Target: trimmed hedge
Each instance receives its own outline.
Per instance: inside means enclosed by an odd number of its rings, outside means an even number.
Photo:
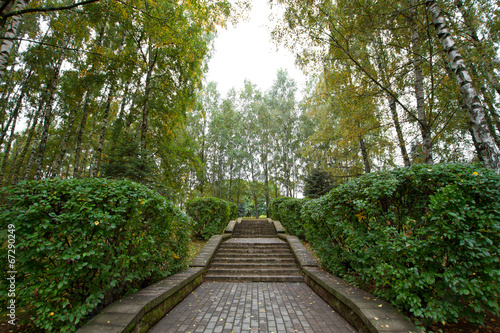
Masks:
[[[94,178],[65,180],[55,179],[19,183],[7,190],[7,202],[1,209],[2,239],[6,239],[5,230],[12,230],[15,236],[16,302],[16,308],[28,312],[26,319],[39,331],[56,332],[73,332],[88,319],[114,300],[178,271],[186,266],[191,221],[189,217],[175,208],[173,204],[144,186],[127,180],[115,181]],[[7,299],[6,288],[1,288],[0,295],[3,300]],[[1,256],[3,261],[7,256],[4,242]]]
[[[279,198],[272,199],[269,204],[268,209],[269,213],[269,217],[273,220],[276,220],[281,222],[280,218],[279,207],[280,204],[285,201],[293,198],[285,197],[277,197]]]
[[[499,315],[500,273],[499,257],[500,235],[500,176],[488,170],[468,165],[421,165],[364,175],[331,191],[328,195],[306,203],[301,214],[308,227],[307,238],[326,268],[347,281],[370,289],[377,295],[391,302],[400,309],[411,313],[423,325],[433,322],[455,322],[461,318],[467,318],[471,323],[482,324],[487,312]]]
[[[186,213],[193,218],[193,231],[195,236],[206,240],[210,238],[211,236],[222,233],[230,220],[230,206],[228,202],[222,199],[211,197],[206,197],[202,198],[198,198],[191,200],[186,203]]]
[[[228,202],[230,210],[230,215],[229,219],[232,220],[236,220],[239,216],[239,212],[238,205],[233,202]]]
[[[303,239],[305,238],[305,226],[301,217],[301,210],[303,205],[308,199],[298,199],[286,197],[281,197],[271,200],[269,207],[272,207],[272,215],[271,219],[280,221],[288,234],[296,236]]]

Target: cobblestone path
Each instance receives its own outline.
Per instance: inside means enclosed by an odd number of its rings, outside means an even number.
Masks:
[[[221,332],[225,333],[252,332],[302,332],[306,333],[329,332],[351,333],[356,331],[322,299],[311,290],[305,283],[237,282],[208,282],[202,284],[151,329],[149,333],[186,332]]]

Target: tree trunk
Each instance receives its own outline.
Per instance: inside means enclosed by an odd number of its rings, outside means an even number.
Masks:
[[[87,90],[84,99],[82,117],[78,131],[76,137],[76,144],[74,160],[74,166],[73,177],[78,179],[81,175],[80,166],[80,157],[82,149],[83,133],[85,129],[89,111],[90,97],[90,90]]]
[[[89,111],[89,106],[91,98],[92,92],[92,82],[88,85],[90,85],[85,94],[81,123],[76,136],[76,144],[74,160],[73,173],[73,177],[77,178],[81,177],[81,173],[80,158],[82,151],[83,131],[84,133]],[[104,38],[105,28],[107,22],[107,18],[102,24],[95,44],[99,47],[101,46]],[[89,72],[93,74],[95,65],[92,62]]]
[[[478,37],[477,30],[474,26],[474,21],[469,12],[464,7],[463,1],[459,0],[455,0],[455,5],[459,10],[463,18],[465,26],[466,26],[470,36],[472,37],[473,46],[478,50],[481,57],[481,61],[490,61],[491,57],[484,51],[485,45]],[[488,64],[484,64],[485,73],[485,77],[492,86],[495,91],[500,95],[500,84],[497,76],[492,69],[491,62]],[[495,51],[491,52],[495,54]]]
[[[65,52],[63,51],[59,58],[54,70],[53,76],[50,81],[47,87],[49,91],[48,101],[46,102],[45,107],[43,130],[41,137],[41,140],[39,145],[37,157],[35,163],[36,168],[35,171],[34,179],[41,179],[42,177],[43,160],[44,160],[46,146],[48,139],[49,132],[52,115],[55,92],[60,74],[62,63],[64,59]]]
[[[6,127],[2,127],[2,131],[0,133],[0,145],[4,142],[5,136],[7,132],[11,126],[11,124],[13,124],[12,126],[15,126],[16,122],[20,109],[22,105],[22,102],[26,93],[26,86],[24,86],[17,100],[16,106],[14,110],[10,115],[5,126]]]
[[[401,127],[397,110],[397,105],[396,98],[391,94],[387,93],[387,98],[391,115],[397,135],[398,141],[399,146],[404,163],[407,168],[411,165],[410,159],[407,151],[403,133]],[[377,47],[380,53],[377,57],[377,63],[379,71],[382,74],[384,83],[390,91],[392,90],[390,80],[387,79],[387,75],[385,73],[383,62],[386,61],[387,56],[383,47]],[[377,41],[381,46],[383,40],[381,35],[377,35]]]
[[[424,163],[429,164],[433,164],[432,149],[432,143],[431,130],[425,112],[425,95],[423,83],[423,74],[421,66],[422,59],[420,53],[420,38],[416,21],[416,12],[414,2],[414,0],[409,0],[410,8],[411,25],[412,33],[412,48],[414,69],[415,81],[414,85],[417,104],[417,115],[422,137],[422,143],[424,158]]]
[[[255,189],[254,190],[253,194],[255,209],[255,214],[257,220],[259,218],[258,207],[258,200],[257,195]]]
[[[363,139],[362,136],[359,136],[359,142],[363,160],[364,165],[365,173],[370,173],[371,171],[370,162],[368,157],[368,153]]]
[[[205,137],[203,134],[203,137],[201,149],[201,162],[203,166],[203,168],[200,181],[200,192],[202,197],[203,197],[204,191],[204,187],[206,175],[205,170],[206,166],[205,155]]]
[[[13,138],[15,134],[15,129],[20,108],[24,94],[21,94],[21,96],[16,107],[16,108],[13,113],[14,119],[13,117],[11,129],[8,140],[5,146],[3,159],[1,168],[0,173],[0,188],[4,185],[8,185],[9,184],[4,184],[4,179],[5,173],[7,166],[7,161],[9,157]],[[2,141],[3,143],[3,138]]]
[[[30,178],[31,173],[33,164],[37,150],[36,147],[36,143],[39,142],[42,130],[42,124],[38,124],[36,131],[36,137],[35,135],[33,146],[29,155],[28,159],[26,163],[23,167],[25,168],[23,170],[24,174],[23,179],[26,180]]]
[[[10,20],[3,38],[2,43],[0,47],[0,80],[5,73],[8,63],[9,58],[14,42],[14,38],[16,37],[17,33],[21,20],[21,16],[17,15],[10,18]],[[24,9],[29,2],[29,0],[18,0],[12,11],[16,11]]]
[[[148,128],[149,106],[149,101],[151,90],[151,82],[153,69],[154,69],[158,53],[157,49],[154,56],[150,55],[148,66],[148,70],[146,75],[145,90],[144,94],[145,98],[145,103],[143,109],[142,119],[140,129],[140,142],[142,150],[146,149],[146,136]],[[151,49],[151,44],[150,47]]]
[[[496,123],[498,130],[498,118],[496,119],[497,121],[495,122],[495,115],[493,103],[491,101],[490,96],[484,87],[480,88],[482,95],[487,107],[485,109],[485,113],[486,117],[485,119],[489,130],[496,144],[497,148],[500,148],[500,139],[497,133],[495,128],[494,123]]]
[[[497,173],[500,173],[500,161],[494,140],[489,131],[485,120],[486,116],[482,105],[475,88],[472,84],[472,80],[467,70],[464,62],[447,27],[444,19],[441,15],[441,12],[435,0],[427,0],[426,4],[438,36],[446,53],[459,85],[466,105],[471,123],[471,127],[478,145],[479,150],[478,154],[482,156],[486,167],[493,170]]]
[[[2,15],[10,12],[13,5],[14,4],[14,0],[0,0],[0,15]],[[0,22],[0,28],[3,27],[3,23],[1,19]]]
[[[469,125],[468,130],[468,131],[471,136],[473,142],[474,148],[475,146],[476,151],[480,151],[480,147],[475,137],[471,127]],[[483,157],[479,154],[477,154],[477,156],[480,162],[484,163]]]
[[[94,133],[96,126],[97,119],[97,115],[96,114],[93,118],[92,125],[90,130],[88,142],[87,147],[88,147],[85,151],[82,161],[81,172],[82,173],[86,166],[89,165],[89,170],[88,177],[91,177],[92,173],[92,166],[91,158],[89,158],[90,153],[92,150],[93,146],[92,141],[93,136],[94,138]]]
[[[27,153],[29,149],[34,135],[35,135],[40,116],[44,105],[43,101],[46,99],[42,98],[39,106],[32,118],[30,127],[25,141],[24,146],[18,159],[15,164],[14,168],[12,169],[16,174],[11,173],[12,175],[12,179],[14,183],[18,181],[22,176],[23,168],[23,163]],[[30,164],[29,162],[26,164]],[[9,181],[10,183],[10,176]],[[32,156],[32,154],[29,155]]]
[[[398,139],[398,141],[403,160],[406,167],[409,167],[411,164],[408,153],[407,152],[403,134],[402,130],[400,125],[399,118],[397,111],[397,105],[393,97],[389,95],[388,98],[390,111]]]
[[[96,165],[93,171],[92,177],[98,177],[101,162],[103,146],[104,146],[104,142],[107,126],[111,106],[111,102],[113,97],[114,91],[114,84],[112,84],[109,91],[106,106],[105,111],[102,122],[100,137],[98,147],[96,152],[95,165]]]
[[[9,138],[4,151],[4,155],[1,169],[0,174],[0,186],[5,183],[2,181],[4,180],[8,157],[9,157],[13,137],[15,133],[15,129],[17,121],[23,102],[24,97],[26,94],[29,79],[30,79],[33,73],[33,69],[31,69],[28,74],[25,80],[19,97],[17,101],[16,106],[9,119],[8,123],[5,128],[0,139],[0,143],[2,143],[4,139],[5,134],[10,126],[11,130]],[[11,171],[13,165],[11,163]],[[14,160],[11,162],[14,163]]]
[[[492,121],[492,125],[494,125],[497,131],[500,133],[500,118],[498,114],[497,113],[492,101],[493,101],[493,96],[487,91],[485,87],[482,87],[481,90],[484,97],[486,103],[488,107],[487,112],[488,110],[490,114],[489,117]]]
[[[269,188],[269,181],[268,168],[269,170],[268,161],[268,156],[266,152],[264,156],[264,161],[263,165],[264,169],[264,180],[265,192],[266,212],[266,216],[269,217],[269,213],[268,212],[270,199]]]
[[[68,122],[67,129],[65,130],[65,134],[59,145],[59,152],[54,160],[51,169],[50,167],[50,172],[49,177],[55,177],[59,175],[61,171],[63,161],[67,151],[68,147],[68,142],[72,132],[76,117],[76,110],[73,112],[71,112]]]

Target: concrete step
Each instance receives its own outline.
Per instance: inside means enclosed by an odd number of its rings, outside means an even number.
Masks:
[[[276,269],[297,268],[296,262],[282,262],[278,263],[266,262],[257,263],[252,263],[230,262],[232,263],[224,262],[213,262],[210,267],[217,269],[245,269],[257,267],[262,268]]]
[[[226,247],[218,249],[217,253],[219,254],[228,253],[235,253],[250,254],[257,253],[262,254],[283,253],[290,253],[290,250],[288,248],[278,247],[277,248],[271,247],[266,247],[268,248],[262,247],[258,248],[250,247],[245,247],[241,248],[235,247]]]
[[[224,281],[231,282],[303,282],[302,276],[274,276],[252,275],[234,275],[220,276],[216,275],[210,276],[205,276],[205,281],[212,282],[220,282]]]
[[[207,275],[211,276],[214,275],[252,275],[275,276],[280,276],[284,275],[287,276],[296,275],[300,275],[300,270],[297,268],[261,268],[257,266],[252,267],[243,269],[243,268],[232,269],[230,268],[216,268],[212,267],[207,271]]]
[[[294,258],[292,254],[290,252],[286,253],[249,253],[241,252],[243,253],[235,252],[228,252],[224,253],[216,253],[216,258],[239,258],[243,260],[245,259],[249,259],[256,258],[254,259],[264,258],[273,259],[277,259],[284,258],[282,259]]]
[[[255,238],[253,237],[267,238],[276,237],[277,234],[274,225],[266,221],[243,221],[240,223],[236,224],[233,230],[232,236],[235,238]]]
[[[219,249],[249,249],[247,248],[256,249],[267,249],[271,248],[276,249],[284,249],[289,250],[288,244],[272,243],[268,244],[262,243],[222,243],[219,247]]]
[[[255,265],[256,264],[266,263],[273,264],[280,264],[284,263],[288,264],[291,263],[295,263],[295,258],[291,257],[285,258],[249,258],[243,259],[245,260],[235,257],[231,258],[227,258],[215,257],[212,261],[212,263],[228,263],[235,264],[233,263],[251,264]]]
[[[205,281],[272,282],[302,282],[303,278],[288,244],[279,240],[274,225],[264,221],[250,221],[246,220],[236,224],[233,230],[232,239],[221,244],[213,259],[205,277]],[[259,238],[269,238],[269,240],[259,240]],[[249,240],[238,240],[238,238],[246,238]],[[255,240],[251,240],[247,238],[255,238]]]

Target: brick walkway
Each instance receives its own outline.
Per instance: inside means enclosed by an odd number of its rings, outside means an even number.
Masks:
[[[210,283],[206,282],[201,285],[178,305],[151,329],[149,333],[186,332],[221,332],[225,333],[252,332],[301,332],[308,333],[331,332],[352,333],[354,329],[304,283],[271,283],[259,282],[249,283],[215,282]]]

